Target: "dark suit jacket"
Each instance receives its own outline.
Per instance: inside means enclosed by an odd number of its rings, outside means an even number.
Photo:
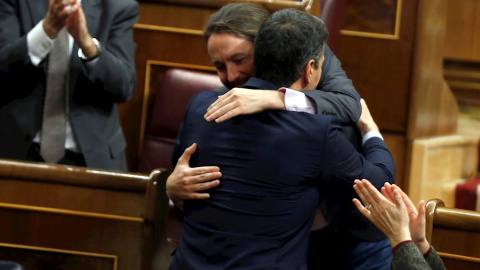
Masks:
[[[218,93],[210,91],[200,93],[194,97],[187,108],[173,159],[177,160],[185,148],[196,142],[199,148],[191,160],[191,167],[214,165],[220,166],[223,175],[220,186],[208,191],[212,196],[206,200],[186,200],[184,207],[184,222],[180,242],[170,269],[306,269],[308,238],[319,198],[317,187],[327,173],[352,184],[355,178],[369,178],[375,186],[380,187],[386,181],[393,182],[395,171],[392,157],[382,139],[372,138],[365,145],[365,157],[357,152],[341,132],[341,124],[336,117],[284,111],[267,111],[252,115],[242,115],[219,124],[205,121],[203,117],[209,105],[217,99]],[[253,78],[247,82],[246,87],[265,89],[272,89],[269,83]]]
[[[360,96],[355,90],[350,79],[348,79],[342,68],[339,60],[327,46],[325,50],[325,60],[322,66],[322,76],[317,89],[321,91],[302,91],[315,102],[318,114],[327,115],[333,115],[339,119],[342,126],[342,130],[346,137],[355,147],[357,151],[362,152],[361,141],[361,136],[356,126],[356,124],[361,114]],[[352,201],[353,198],[358,196],[353,189],[350,181],[325,181],[323,190],[327,191],[324,195],[320,207],[327,221],[341,233],[345,233],[356,238],[360,241],[378,241],[387,238],[378,228],[364,217],[356,208]],[[214,90],[220,94],[226,93],[229,89],[224,86]],[[277,89],[279,87],[273,86],[269,86],[273,89]],[[330,180],[334,176],[329,176]]]
[[[138,19],[138,3],[132,0],[90,0],[82,2],[90,34],[99,40],[103,47],[103,51],[93,70],[89,73],[77,54],[78,46],[74,45],[71,56],[68,93],[70,114],[69,118],[76,138],[86,161],[87,166],[108,169],[126,170],[126,162],[124,150],[126,145],[121,127],[116,103],[125,101],[131,97],[136,87],[134,57],[136,45],[133,40],[133,25]],[[25,159],[29,148],[36,133],[42,128],[43,101],[45,92],[47,58],[38,67],[32,66],[28,53],[26,35],[46,15],[48,8],[48,0],[0,0],[0,81],[2,84],[0,98],[0,158]]]

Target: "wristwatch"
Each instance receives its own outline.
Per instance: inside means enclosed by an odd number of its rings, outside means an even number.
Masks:
[[[86,57],[83,53],[82,49],[80,47],[78,51],[78,56],[85,62],[89,62],[93,60],[98,58],[102,52],[102,47],[100,43],[96,38],[92,38],[92,40],[95,45],[97,49],[97,54],[91,57]]]

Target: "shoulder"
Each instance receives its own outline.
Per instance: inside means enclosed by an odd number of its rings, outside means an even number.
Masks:
[[[324,66],[328,66],[333,62],[331,61],[337,60],[336,56],[335,55],[331,49],[330,49],[327,44],[325,47],[324,56]],[[323,73],[323,70],[322,71]]]
[[[192,106],[198,106],[202,105],[204,106],[208,106],[216,100],[219,95],[219,93],[212,91],[201,91],[203,92],[196,93],[192,98],[189,103],[189,107]]]
[[[204,99],[215,98],[219,96],[219,93],[214,91],[202,91],[197,93],[193,96],[192,100],[195,99]]]
[[[211,90],[214,92],[218,93],[220,95],[227,93],[230,89],[226,88],[228,87],[222,86],[220,87],[219,87],[215,89]]]

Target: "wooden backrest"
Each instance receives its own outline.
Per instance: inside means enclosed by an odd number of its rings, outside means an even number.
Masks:
[[[427,239],[436,249],[444,262],[447,269],[452,270],[458,269],[459,270],[480,269],[480,212],[445,207],[443,201],[437,199],[433,199],[428,201],[426,205]]]
[[[17,261],[28,269],[92,269],[145,270],[152,269],[153,252],[160,246],[163,232],[163,217],[168,204],[164,189],[167,173],[158,170],[146,175],[40,163],[32,163],[7,160],[0,160],[0,253],[3,260]]]

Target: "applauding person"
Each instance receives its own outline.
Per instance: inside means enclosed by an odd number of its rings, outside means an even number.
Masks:
[[[353,201],[359,211],[382,231],[387,235],[393,248],[393,259],[391,263],[391,269],[420,269],[418,270],[430,269],[434,270],[441,269],[446,269],[437,253],[429,243],[426,238],[425,213],[424,200],[420,201],[417,209],[407,195],[397,186],[386,183],[380,192],[367,180],[355,180],[354,188],[362,202],[355,198]]]

